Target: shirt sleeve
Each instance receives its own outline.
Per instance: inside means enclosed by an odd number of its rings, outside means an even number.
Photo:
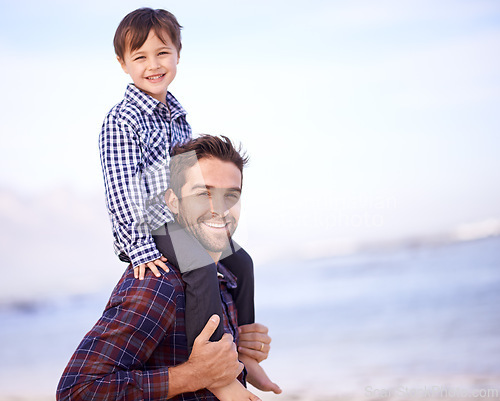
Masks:
[[[167,397],[169,385],[169,374],[168,367],[148,369],[146,363],[175,320],[175,288],[165,280],[153,277],[148,280],[140,281],[136,280],[127,288],[113,295],[103,315],[77,348],[63,374],[57,390],[57,400],[91,400],[95,401],[104,400],[163,400]]]
[[[111,218],[113,233],[115,240],[126,254],[134,267],[156,259],[161,256],[155,246],[151,233],[146,206],[146,178],[144,174],[144,164],[139,136],[129,124],[110,112],[104,121],[99,140],[99,146],[101,162],[104,178],[107,208]]]

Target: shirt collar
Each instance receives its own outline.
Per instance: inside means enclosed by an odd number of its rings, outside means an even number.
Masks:
[[[170,111],[171,117],[172,121],[173,120],[181,116],[185,116],[187,113],[175,97],[169,92],[167,92],[167,95],[166,100]]]
[[[124,97],[126,101],[136,104],[137,106],[148,114],[153,114],[154,110],[158,107],[159,101],[150,96],[143,92],[134,85],[130,83],[127,87]]]
[[[228,288],[233,289],[237,287],[237,280],[235,276],[220,262],[217,264],[218,274],[219,272],[219,277],[221,281],[225,282]]]
[[[128,84],[124,97],[126,101],[136,104],[138,107],[150,115],[154,113],[155,109],[159,107],[163,107],[163,103],[145,93],[132,84]],[[173,95],[169,92],[167,92],[166,102],[170,111],[171,120],[186,114],[186,112],[181,105]]]

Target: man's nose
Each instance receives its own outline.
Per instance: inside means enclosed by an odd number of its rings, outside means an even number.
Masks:
[[[211,212],[222,217],[226,217],[229,212],[230,207],[227,203],[225,198],[223,194],[212,193],[211,196]]]

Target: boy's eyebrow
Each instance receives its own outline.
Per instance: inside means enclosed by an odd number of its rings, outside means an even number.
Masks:
[[[140,54],[144,53],[144,51],[139,49],[137,49],[135,50],[130,52],[130,56],[132,57],[137,55]],[[159,51],[164,49],[171,50],[175,47],[173,46],[164,45],[164,46],[159,47],[154,51]]]
[[[141,51],[140,49],[137,49],[133,51],[130,51],[130,55],[131,57],[135,56],[139,54],[141,54],[145,51]]]

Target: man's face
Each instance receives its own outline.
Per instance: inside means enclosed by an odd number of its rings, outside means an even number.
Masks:
[[[177,200],[177,205],[169,205],[173,212],[177,214],[177,222],[196,238],[207,251],[215,261],[219,259],[221,252],[229,246],[229,239],[236,229],[239,219],[240,211],[241,181],[241,172],[235,164],[214,158],[203,158],[185,172],[186,181],[181,190],[181,198]]]

